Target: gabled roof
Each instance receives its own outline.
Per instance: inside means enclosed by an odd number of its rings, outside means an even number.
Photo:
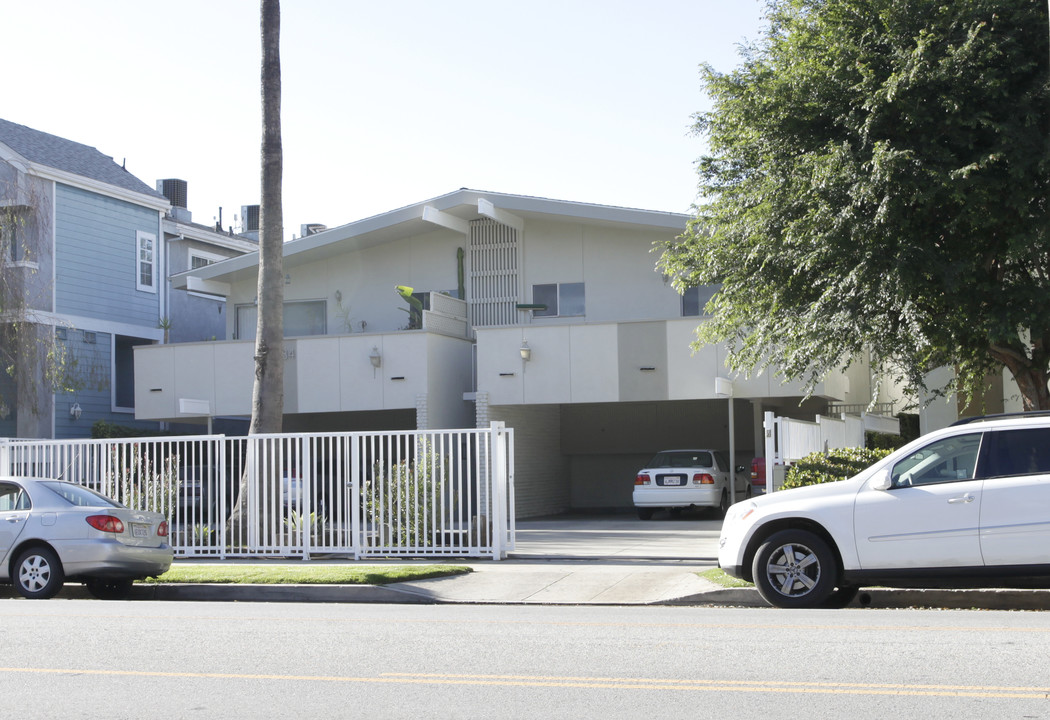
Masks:
[[[16,154],[18,158],[12,158],[10,153],[0,153],[0,159],[20,159],[38,172],[45,167],[59,172],[59,176],[51,179],[62,179],[62,175],[78,176],[94,183],[101,183],[133,194],[148,196],[151,206],[168,205],[167,198],[115,163],[113,159],[92,147],[4,120],[0,118],[0,142]]]
[[[473,190],[464,188],[454,192],[284,243],[283,254],[286,260],[294,258],[316,260],[342,253],[380,245],[384,243],[435,229],[434,215],[450,218],[452,224],[498,215],[502,212],[525,219],[542,217],[567,219],[586,224],[677,231],[684,231],[690,216],[684,214],[636,209]],[[255,273],[260,258],[257,251],[174,276],[177,288],[186,282],[185,275],[205,280],[230,281],[238,277]]]

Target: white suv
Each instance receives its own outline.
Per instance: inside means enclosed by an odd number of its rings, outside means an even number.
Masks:
[[[666,508],[675,512],[687,507],[718,508],[723,515],[730,505],[730,467],[725,453],[711,450],[682,449],[660,451],[645,469],[640,470],[636,476],[633,494],[633,502],[640,520],[649,520],[657,509]],[[736,498],[751,497],[751,484],[742,465],[735,469],[736,479]]]
[[[1050,578],[1050,416],[1039,414],[976,418],[923,436],[848,480],[787,490],[733,505],[724,520],[719,545],[719,566],[730,575],[754,582],[764,599],[778,607],[843,606],[853,598],[861,584],[919,587],[1006,586],[1030,583],[1032,578]]]

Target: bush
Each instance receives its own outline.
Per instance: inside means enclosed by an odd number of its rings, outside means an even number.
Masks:
[[[813,453],[803,458],[788,469],[783,489],[833,482],[851,477],[891,453],[890,449],[846,448],[838,448],[823,452]]]

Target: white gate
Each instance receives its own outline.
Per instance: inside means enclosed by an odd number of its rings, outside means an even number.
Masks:
[[[458,556],[503,558],[514,544],[513,467],[513,431],[499,422],[486,429],[369,433],[325,433],[261,435],[244,438],[207,437],[141,438],[124,440],[0,441],[0,474],[55,477],[86,485],[131,506],[164,512],[169,518],[172,544],[178,557],[221,557],[277,556],[310,558],[314,554],[354,556]]]

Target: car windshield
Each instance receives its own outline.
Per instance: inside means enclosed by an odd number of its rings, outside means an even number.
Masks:
[[[85,487],[61,481],[48,481],[39,483],[61,497],[72,505],[88,507],[124,507],[118,503]]]
[[[650,463],[648,467],[661,468],[681,468],[704,467],[713,467],[712,454],[707,451],[665,451],[657,454]]]

